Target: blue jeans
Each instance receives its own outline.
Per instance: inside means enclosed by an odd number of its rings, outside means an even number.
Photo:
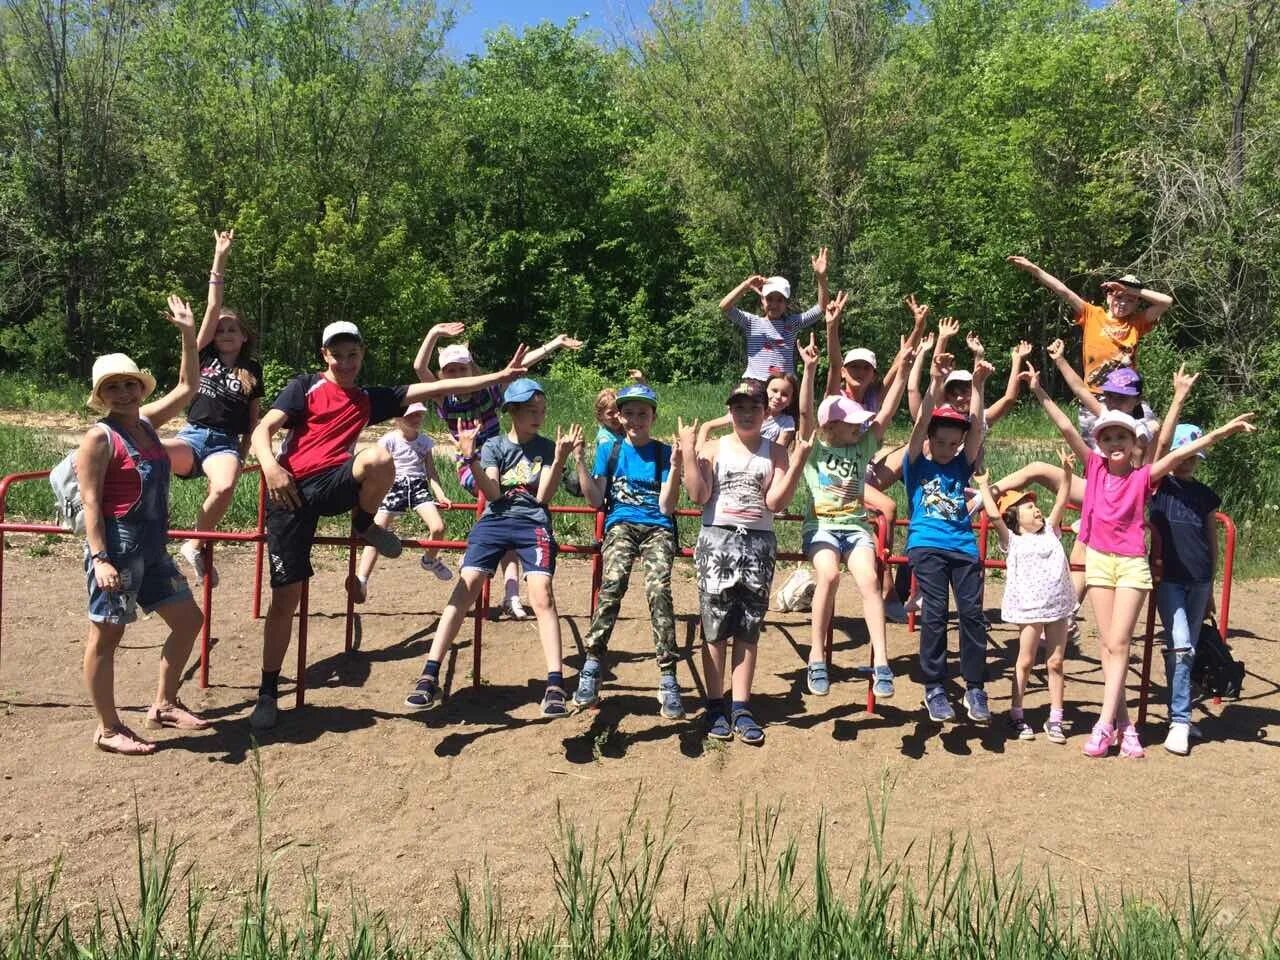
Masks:
[[[1189,723],[1191,707],[1191,676],[1200,627],[1203,622],[1212,590],[1212,583],[1178,583],[1163,581],[1157,587],[1156,602],[1165,632],[1165,661],[1171,723]]]

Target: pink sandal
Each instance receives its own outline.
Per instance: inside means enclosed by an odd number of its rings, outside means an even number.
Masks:
[[[155,752],[156,744],[140,737],[122,723],[109,731],[101,727],[96,730],[93,739],[94,746],[104,752],[128,756],[145,756]]]
[[[158,708],[154,706],[149,709],[146,721],[147,727],[153,729],[168,727],[190,730],[199,730],[206,729],[210,726],[210,722],[193,713],[179,700],[175,698],[172,704],[167,706]]]

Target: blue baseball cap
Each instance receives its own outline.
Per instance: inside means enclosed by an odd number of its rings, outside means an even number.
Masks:
[[[657,395],[650,387],[644,384],[631,384],[618,391],[616,398],[616,402],[619,407],[624,403],[637,401],[648,403],[656,410],[658,403]]]
[[[1191,423],[1179,423],[1176,427],[1170,449],[1177,449],[1202,438],[1203,432],[1199,426]],[[1204,451],[1197,451],[1196,456],[1201,459],[1206,459]]]
[[[545,395],[545,391],[538,382],[530,378],[520,378],[509,384],[503,393],[502,406],[505,410],[509,405],[527,402],[537,394]]]

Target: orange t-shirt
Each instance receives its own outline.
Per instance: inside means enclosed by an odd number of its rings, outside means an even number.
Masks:
[[[1136,368],[1138,343],[1141,337],[1151,330],[1153,324],[1149,322],[1145,311],[1135,312],[1130,319],[1115,319],[1103,308],[1086,302],[1074,321],[1084,330],[1082,347],[1084,377],[1086,384],[1096,393],[1100,393],[1103,381],[1112,370],[1126,366]]]

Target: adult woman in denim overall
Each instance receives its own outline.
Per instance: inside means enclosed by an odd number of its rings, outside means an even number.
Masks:
[[[209,724],[185,708],[177,698],[177,687],[203,619],[184,580],[166,551],[170,461],[154,429],[182,411],[189,401],[199,380],[194,320],[189,306],[177,297],[169,297],[170,319],[183,335],[182,365],[178,386],[157,401],[141,404],[155,386],[154,378],[122,353],[97,358],[89,404],[107,415],[87,432],[77,452],[76,465],[86,529],[85,571],[89,598],[89,631],[84,660],[84,679],[100,721],[92,742],[106,752],[134,755],[151,754],[157,747],[121,722],[114,699],[114,656],[127,624],[135,619],[137,606],[158,612],[171,631],[162,649],[157,695],[147,714],[147,726],[203,729]]]

